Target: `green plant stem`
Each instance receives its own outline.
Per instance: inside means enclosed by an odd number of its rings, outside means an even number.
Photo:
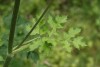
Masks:
[[[27,45],[32,42],[42,37],[40,37],[39,35],[39,37],[29,40],[23,43],[23,45]],[[16,45],[13,49],[13,51],[16,51],[16,47],[17,47]],[[22,48],[21,46],[19,49]],[[17,48],[17,50],[18,50],[18,49]]]
[[[5,63],[4,63],[3,67],[9,67],[9,65],[11,61],[12,57],[11,56],[7,56],[6,59]]]
[[[11,23],[11,25],[9,37],[8,48],[8,54],[5,60],[3,67],[8,67],[11,61],[12,57],[11,54],[12,56],[12,50],[14,38],[14,36],[16,24],[18,12],[19,10],[20,0],[15,0],[15,5],[14,6],[12,18]]]
[[[13,45],[14,37],[15,30],[17,17],[19,9],[20,1],[21,0],[15,0],[15,3],[13,13],[11,24],[10,32],[9,37],[8,50],[9,55],[11,52],[12,54],[12,49]]]
[[[26,44],[28,45],[24,45],[17,49],[12,52],[13,55],[17,54],[17,53],[22,51],[28,48],[29,48],[30,44]]]
[[[39,23],[43,17],[44,16],[51,5],[52,1],[51,1],[47,7],[42,14],[38,20],[29,32],[19,45],[16,47],[16,49],[21,48],[19,47],[23,46],[23,44],[25,41],[29,36]]]

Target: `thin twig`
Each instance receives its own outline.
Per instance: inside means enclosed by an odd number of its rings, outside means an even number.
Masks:
[[[34,30],[41,20],[46,13],[49,8],[50,7],[52,2],[49,3],[49,4],[42,14],[38,20],[29,32],[23,40],[16,48],[17,49],[21,47],[22,45],[23,47],[23,44],[25,41]]]
[[[27,45],[32,42],[42,37],[40,37],[39,35],[39,37],[29,40],[23,43],[23,45]],[[15,50],[17,46],[16,45],[13,49],[14,52]],[[22,47],[23,46],[19,47],[22,48]]]

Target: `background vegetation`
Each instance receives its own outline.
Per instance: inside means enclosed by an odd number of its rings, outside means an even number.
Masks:
[[[58,38],[50,37],[48,39],[44,38],[43,40],[47,46],[44,45],[37,49],[38,46],[31,45],[34,44],[42,44],[41,39],[32,43],[30,43],[31,46],[27,49],[16,55],[14,59],[12,59],[12,61],[10,65],[10,67],[100,67],[100,25],[100,0],[55,0],[52,5],[48,12],[43,19],[39,25],[34,32],[34,33],[31,34],[30,38],[33,37],[37,37],[39,33],[40,34],[49,34],[49,36],[53,35],[51,36],[57,35]],[[47,5],[49,0],[21,0],[20,11],[19,11],[17,27],[16,26],[16,31],[14,45],[16,45],[20,43],[20,42],[28,32],[34,23],[36,21]],[[14,1],[12,0],[0,0],[0,67],[2,67],[3,63],[4,62],[7,50],[8,37],[9,33],[10,25],[11,18]],[[74,39],[74,47],[72,48],[68,46],[62,44],[62,43],[66,44],[60,39],[64,39],[64,36],[67,40],[70,35],[68,42]],[[33,56],[30,56],[34,59],[28,58],[28,60],[26,56],[27,54],[27,50],[28,50],[32,51],[34,48],[35,50]],[[58,29],[60,23],[53,24],[54,20],[55,20],[58,22],[59,22],[65,23],[61,25],[64,28]],[[53,29],[53,33],[49,33],[52,31],[49,28],[48,24],[44,25],[43,23],[46,22],[50,22],[49,24]],[[81,37],[82,35],[84,43],[81,43],[80,42],[81,39],[80,35]],[[55,30],[56,27],[59,32],[59,36],[58,34]],[[85,45],[85,47],[82,47],[82,45]],[[65,34],[65,32],[68,33],[70,34]],[[76,46],[80,43],[81,44],[80,45]],[[35,49],[34,46],[35,47],[37,48]],[[52,46],[53,43],[53,48]],[[42,27],[42,31],[41,29]]]

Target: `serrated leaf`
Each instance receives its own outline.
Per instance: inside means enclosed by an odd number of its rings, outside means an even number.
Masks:
[[[59,28],[63,28],[63,25],[62,27],[61,23],[65,23],[66,21],[66,17],[61,16],[57,16],[54,20],[53,17],[49,16],[48,22],[50,26],[50,27],[54,29],[55,27],[55,29]]]
[[[40,33],[41,35],[46,34],[49,32],[50,32],[50,28],[48,23],[46,23],[41,26],[40,27],[41,31],[40,29]]]
[[[57,39],[56,39],[53,37],[43,37],[42,40],[43,42],[47,42],[50,43],[54,46],[58,45],[57,44]]]
[[[81,29],[79,28],[70,28],[68,32],[69,36],[74,37],[81,32]]]
[[[67,20],[67,16],[57,16],[56,19],[57,22],[61,23],[65,23]]]
[[[64,33],[64,39],[68,41],[71,39],[71,35],[70,37],[68,33]]]
[[[55,22],[51,16],[49,16],[48,22],[51,28],[57,28],[57,23],[55,23]]]
[[[81,45],[81,47],[86,46],[85,42],[81,41],[83,40],[83,37],[77,37],[76,39],[75,37],[73,41],[72,41],[74,45],[75,48],[79,49],[80,47]]]
[[[66,51],[70,53],[72,50],[72,48],[69,42],[65,40],[66,41],[63,41],[64,46],[63,47]]]
[[[54,36],[52,35],[56,35],[57,37],[58,34],[55,28],[54,28],[49,32],[48,33],[49,37]]]

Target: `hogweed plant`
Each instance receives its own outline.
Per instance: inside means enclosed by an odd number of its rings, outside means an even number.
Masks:
[[[85,42],[83,41],[83,37],[78,35],[81,31],[81,29],[77,27],[78,28],[71,27],[73,28],[68,29],[67,33],[64,29],[64,25],[66,24],[67,20],[67,16],[58,16],[60,15],[55,16],[51,14],[48,16],[46,20],[42,20],[41,22],[41,20],[44,16],[52,4],[52,2],[49,3],[49,4],[42,14],[37,21],[36,20],[35,18],[34,21],[36,21],[36,22],[33,26],[33,28],[31,25],[27,25],[25,28],[28,32],[29,30],[28,34],[26,34],[25,38],[17,45],[15,45],[14,40],[14,35],[16,34],[15,31],[16,31],[15,29],[17,25],[16,25],[17,20],[20,21],[18,14],[20,4],[20,0],[15,0],[15,3],[12,16],[11,24],[10,29],[9,40],[7,50],[8,48],[6,57],[3,67],[7,67],[9,66],[12,59],[16,54],[22,51],[26,51],[28,52],[27,54],[27,58],[29,58],[33,56],[32,54],[35,54],[35,59],[34,57],[33,60],[37,60],[36,59],[39,55],[37,51],[37,50],[42,53],[43,52],[48,51],[46,50],[54,48],[58,45],[60,45],[65,51],[70,53],[74,47],[75,48],[80,49],[80,47],[82,47],[86,46]],[[30,37],[33,39],[27,40]],[[2,59],[3,59],[1,55],[0,57]],[[19,22],[22,23],[24,22]],[[19,30],[21,29],[16,29]],[[2,47],[1,45],[0,47]]]

